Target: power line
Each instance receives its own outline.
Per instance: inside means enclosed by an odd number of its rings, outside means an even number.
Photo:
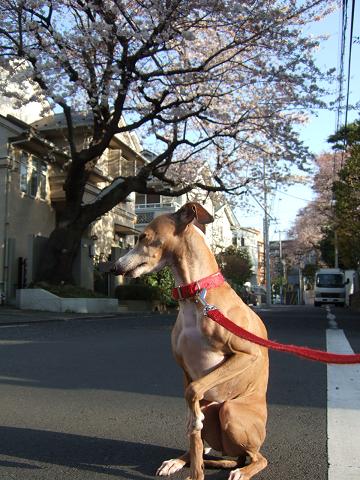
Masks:
[[[355,7],[355,0],[352,0],[351,22],[350,29],[349,50],[348,66],[347,79],[347,93],[346,98],[345,119],[345,129],[346,131],[348,114],[349,102],[350,84],[351,68],[352,54],[353,32],[354,25]],[[345,143],[346,141],[346,136],[345,138]]]
[[[277,192],[284,195],[300,200],[305,202],[309,202],[308,203],[312,201],[313,200],[303,198],[298,196],[293,195],[281,190],[277,189],[276,192]]]
[[[247,186],[245,187],[247,191],[253,198],[260,208],[265,212],[266,210],[264,205],[262,205],[255,195],[251,192],[249,188]],[[271,220],[275,220],[269,213],[268,211],[267,214]]]
[[[343,95],[344,73],[345,56],[346,44],[347,20],[348,0],[342,0],[341,33],[340,44],[339,67],[339,78],[338,101],[336,119],[335,132],[339,132],[341,120],[341,115],[343,108]],[[336,156],[334,151],[333,162],[333,175],[334,181],[336,174]],[[343,162],[344,151],[342,151],[341,155],[342,157],[341,162],[341,166]]]
[[[348,0],[344,0],[342,1],[341,31],[340,45],[339,66],[339,74],[338,79],[339,83],[338,96],[338,102],[336,120],[336,131],[338,131],[340,127],[340,120],[342,108],[343,94],[344,72],[344,65],[346,45],[347,18]]]

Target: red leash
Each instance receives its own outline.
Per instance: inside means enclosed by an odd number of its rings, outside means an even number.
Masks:
[[[216,287],[222,284],[225,280],[220,271],[215,273],[196,282],[174,288],[172,292],[174,300],[182,300],[187,298],[196,297],[204,307],[204,314],[234,334],[246,340],[264,347],[283,352],[291,353],[304,358],[316,361],[333,364],[356,364],[360,363],[360,354],[336,354],[300,346],[285,344],[262,338],[242,328],[223,315],[215,306],[208,304],[205,300],[207,289]]]
[[[285,344],[262,338],[248,331],[237,325],[227,318],[218,309],[210,309],[206,311],[206,316],[207,316],[237,336],[256,344],[275,350],[294,354],[304,358],[325,363],[338,364],[355,364],[360,363],[360,354],[338,354],[326,352],[319,350],[293,345]]]

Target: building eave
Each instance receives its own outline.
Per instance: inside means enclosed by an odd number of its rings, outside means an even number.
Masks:
[[[59,150],[53,143],[37,135],[33,130],[27,130],[29,131],[23,132],[19,135],[13,137],[9,137],[9,144],[13,146],[17,145],[23,148],[30,153],[41,156],[45,159],[48,155],[53,155],[60,165],[64,163],[70,159],[69,155],[65,152],[63,150]]]

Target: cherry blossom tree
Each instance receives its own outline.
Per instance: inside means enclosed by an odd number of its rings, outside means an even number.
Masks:
[[[21,104],[24,100],[19,89],[12,89],[10,85],[31,82],[34,86],[34,97],[55,112],[63,111],[67,125],[67,150],[71,160],[65,166],[65,206],[58,214],[57,226],[50,237],[42,277],[53,282],[68,281],[71,277],[71,267],[82,235],[89,224],[125,199],[132,192],[177,195],[188,192],[195,187],[209,191],[242,192],[244,184],[257,181],[262,174],[258,161],[266,157],[273,175],[287,175],[289,163],[304,168],[309,155],[293,129],[313,107],[322,105],[320,81],[328,78],[328,73],[321,73],[313,61],[313,53],[320,41],[308,33],[307,25],[322,18],[334,5],[327,0],[244,0],[126,0],[0,0],[0,63],[6,74],[2,75],[0,89],[4,95],[12,96]],[[125,132],[135,132],[143,139],[149,139],[156,156],[135,175],[118,178],[90,205],[83,204],[84,189],[92,170],[113,136]],[[76,141],[74,114],[85,112],[91,120],[91,135],[88,143],[79,147]],[[209,162],[213,176],[210,182],[201,181],[198,177],[187,179],[184,173],[194,159]],[[155,188],[150,181],[155,178],[161,181],[162,188]]]
[[[335,232],[336,230],[336,237],[339,267],[347,269],[358,269],[360,260],[359,248],[360,240],[360,121],[356,120],[345,127],[341,127],[336,133],[329,138],[329,142],[333,143],[335,148],[343,151],[341,167],[335,180],[332,187],[334,201],[333,215],[334,213],[334,221],[325,231],[322,240],[320,244],[323,257],[327,258],[329,263],[334,263]]]
[[[326,231],[333,230],[336,221],[333,186],[339,177],[340,172],[344,161],[344,156],[338,152],[331,153],[322,153],[315,158],[316,172],[314,176],[312,187],[315,193],[315,199],[302,209],[298,213],[294,224],[288,233],[290,237],[294,239],[289,257],[291,261],[298,262],[298,257],[307,255],[311,253],[317,252],[319,261],[321,257],[320,245]]]

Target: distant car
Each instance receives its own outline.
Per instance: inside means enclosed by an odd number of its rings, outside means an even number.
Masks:
[[[259,285],[256,285],[251,287],[251,292],[255,294],[256,295],[266,295],[266,290],[263,286]]]
[[[255,306],[259,304],[267,302],[266,301],[266,290],[263,286],[259,285],[256,285],[251,287],[251,297],[252,301],[248,302],[251,303]]]

